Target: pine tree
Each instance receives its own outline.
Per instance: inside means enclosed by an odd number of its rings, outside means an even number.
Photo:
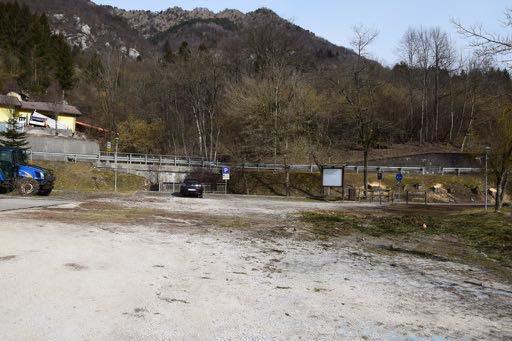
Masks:
[[[0,132],[0,146],[4,147],[24,149],[28,149],[27,135],[24,131],[20,131],[17,118],[13,117],[8,120],[7,125],[7,130],[3,132]]]
[[[73,88],[74,84],[74,63],[71,49],[65,40],[64,36],[58,35],[60,36],[54,36],[54,48],[56,53],[55,60],[56,65],[55,66],[55,78],[57,79],[62,90],[69,90]]]
[[[165,63],[174,63],[175,61],[175,57],[168,40],[165,43],[163,50],[163,59]]]
[[[190,59],[191,55],[191,53],[188,42],[187,41],[183,41],[180,46],[179,49],[178,53],[181,58],[185,61],[187,61]]]

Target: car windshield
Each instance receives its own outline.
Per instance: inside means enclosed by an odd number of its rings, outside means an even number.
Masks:
[[[188,185],[196,185],[200,183],[196,180],[185,180],[185,184]]]

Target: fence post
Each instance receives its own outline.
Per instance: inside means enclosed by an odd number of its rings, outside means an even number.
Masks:
[[[424,201],[424,202],[426,206],[428,204],[427,200],[428,202],[427,193],[425,190]]]
[[[405,192],[406,196],[406,204],[409,204],[409,191],[407,191]]]

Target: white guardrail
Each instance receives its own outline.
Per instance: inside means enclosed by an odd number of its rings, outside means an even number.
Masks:
[[[84,162],[111,163],[133,164],[150,165],[177,166],[212,168],[229,167],[242,168],[252,170],[283,170],[287,167],[282,164],[254,163],[235,164],[223,163],[216,161],[209,161],[199,157],[189,157],[169,155],[136,154],[134,153],[118,153],[117,156],[112,153],[101,152],[100,154],[84,154],[62,153],[36,152],[28,151],[31,160],[35,157],[43,159],[64,160],[75,162]],[[368,171],[373,172],[379,171],[386,172],[397,172],[431,174],[440,174],[453,173],[457,174],[468,173],[477,173],[482,171],[481,168],[422,166],[368,166]],[[318,166],[314,164],[292,164],[288,166],[291,171],[314,172],[319,172]],[[348,165],[344,167],[348,171],[359,172],[363,171],[364,167],[360,165]]]

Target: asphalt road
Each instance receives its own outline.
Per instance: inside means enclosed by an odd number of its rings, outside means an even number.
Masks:
[[[43,198],[29,197],[25,198],[6,196],[0,196],[0,212],[2,211],[19,210],[33,208],[54,206],[69,203],[66,201],[47,198]]]

